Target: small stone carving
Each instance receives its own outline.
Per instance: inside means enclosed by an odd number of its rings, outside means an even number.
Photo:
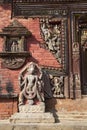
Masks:
[[[18,46],[19,52],[24,51],[24,43],[25,37],[23,35],[18,41]]]
[[[29,105],[32,105],[44,102],[44,92],[43,90],[44,84],[42,80],[42,72],[40,68],[39,69],[38,65],[32,62],[28,64],[27,63],[27,67],[26,65],[25,68],[20,72],[19,79],[21,91],[19,95],[19,106],[24,104],[24,98],[27,99]]]
[[[18,45],[17,41],[13,41],[11,47],[11,52],[18,52],[19,48],[18,50]]]
[[[74,75],[75,77],[75,84],[78,89],[80,85],[80,75],[78,73]]]
[[[78,42],[74,42],[72,47],[73,49],[73,53],[75,53],[79,52],[79,43]]]
[[[53,87],[52,86],[53,96],[56,97],[64,97],[64,90],[63,92],[64,87],[63,76],[59,77],[51,77],[52,79],[51,78],[51,83]]]
[[[87,48],[87,30],[84,30],[84,28],[81,32],[81,44],[83,48]]]
[[[17,39],[12,41],[11,45],[10,49],[11,47],[10,51],[11,49],[11,52],[23,52],[24,50],[24,39],[25,39],[23,35],[22,37],[17,40]]]

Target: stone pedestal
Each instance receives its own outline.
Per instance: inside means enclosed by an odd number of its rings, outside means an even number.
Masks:
[[[15,114],[11,116],[10,121],[12,123],[55,123],[55,120],[52,114],[53,113],[15,113]]]
[[[46,114],[45,109],[45,105],[43,102],[37,105],[30,105],[28,104],[19,106],[19,113],[15,113],[15,114],[11,116],[10,121],[12,123],[54,123],[55,121],[55,120],[52,113],[47,112]]]
[[[28,104],[19,106],[19,112],[24,113],[38,113],[36,112],[40,113],[44,113],[45,111],[45,104],[46,103],[42,102],[37,105],[30,105]]]

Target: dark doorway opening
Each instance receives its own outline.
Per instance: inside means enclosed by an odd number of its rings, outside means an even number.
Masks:
[[[83,14],[83,16],[82,14],[78,21],[79,29],[79,34],[80,48],[80,54],[81,58],[80,56],[81,60],[80,59],[81,62],[81,80],[82,86],[81,84],[82,88],[81,87],[82,91],[82,95],[87,95],[87,14]]]

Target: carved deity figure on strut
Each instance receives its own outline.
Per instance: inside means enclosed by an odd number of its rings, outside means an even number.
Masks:
[[[40,68],[39,69],[38,65],[32,62],[28,64],[27,64],[20,73],[19,78],[19,80],[21,91],[19,95],[19,106],[24,104],[24,99],[27,99],[29,105],[32,105],[37,104],[43,102],[44,102],[44,89],[43,91],[44,87],[44,84],[42,80],[42,72]]]

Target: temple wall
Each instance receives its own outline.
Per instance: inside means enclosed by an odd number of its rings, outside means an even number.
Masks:
[[[19,73],[21,69],[22,68],[15,70],[11,70],[6,68],[2,63],[2,58],[0,61],[0,93],[1,97],[0,102],[0,119],[8,118],[10,116],[17,111],[18,111],[18,103],[17,99],[16,95],[14,98],[14,94],[15,95],[19,94],[20,90],[18,79]],[[48,66],[48,64],[52,67],[56,67],[60,66],[56,60],[51,53],[47,50],[44,50],[46,49],[40,47],[40,43],[41,45],[42,47],[42,43],[40,42],[44,41],[42,40],[40,34],[39,19],[35,18],[35,19],[30,18],[28,19],[16,19],[25,26],[32,34],[32,35],[28,40],[27,48],[28,50],[32,55],[32,57],[31,57],[27,60],[25,64],[32,61],[37,63],[42,66]],[[2,29],[10,24],[14,19],[11,19],[11,7],[7,5],[2,5],[4,6],[0,6],[0,31],[2,31]],[[3,38],[0,38],[0,50],[2,53],[3,47]]]
[[[29,57],[26,62],[25,65],[29,62],[33,61],[34,62],[38,64],[39,64],[39,66],[48,66],[57,68],[61,66],[60,65],[52,54],[47,50],[42,47],[43,45],[43,39],[41,38],[39,22],[39,19],[37,18],[32,19],[32,18],[25,19],[19,18],[15,18],[11,19],[11,7],[7,5],[2,5],[4,6],[0,6],[0,31],[5,27],[9,25],[14,19],[16,19],[32,33],[32,35],[33,36],[29,37],[27,47],[28,51],[32,54],[32,57]],[[7,69],[2,63],[2,59],[0,59],[0,98],[0,119],[4,119],[8,118],[14,113],[18,111],[18,95],[20,91],[20,89],[18,79],[19,73],[22,68],[15,70]],[[56,110],[62,112],[69,111],[67,112],[80,111],[87,111],[86,99],[77,99],[79,100],[71,99],[67,99],[65,96],[65,99],[60,99],[56,98],[52,99],[47,99],[46,102],[46,111],[50,110]],[[0,51],[4,50],[3,49],[3,40],[4,39],[0,38]],[[67,82],[66,84],[68,84]]]
[[[87,112],[87,107],[86,103],[87,99],[85,98],[81,99],[75,99],[77,100],[69,99],[54,99],[46,100],[46,110],[49,111],[55,111],[60,113],[60,112],[64,113],[68,112],[72,113],[75,112],[79,113],[77,112]]]

